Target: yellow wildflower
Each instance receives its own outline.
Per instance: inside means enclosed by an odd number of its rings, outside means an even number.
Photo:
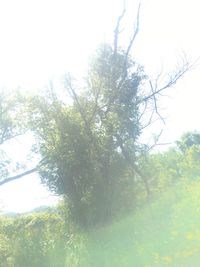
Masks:
[[[164,262],[164,263],[169,264],[172,262],[172,257],[170,256],[166,256],[162,257],[162,258]]]

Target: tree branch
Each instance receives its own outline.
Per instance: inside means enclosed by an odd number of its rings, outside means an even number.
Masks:
[[[15,180],[17,180],[21,178],[37,171],[39,169],[36,167],[34,168],[29,170],[17,175],[7,178],[1,181],[0,182],[0,186],[1,186],[7,183],[11,182]]]
[[[127,63],[129,54],[136,38],[138,34],[139,30],[140,14],[141,7],[141,3],[140,2],[138,7],[136,21],[134,27],[133,34],[130,40],[129,44],[125,53],[124,65],[123,70],[123,75],[121,80],[118,85],[118,89],[120,89],[123,84],[125,79],[126,79],[127,75]],[[117,37],[119,36],[115,37],[115,38],[119,38]]]
[[[119,29],[121,21],[122,20],[124,16],[126,11],[125,6],[125,2],[124,0],[124,5],[122,13],[118,18],[116,26],[114,32],[114,46],[113,44],[114,50],[114,57],[117,53],[118,51],[118,41]]]
[[[182,65],[179,70],[172,75],[168,76],[170,77],[168,82],[163,86],[160,88],[159,89],[157,85],[158,81],[158,77],[156,80],[156,83],[154,89],[150,80],[151,93],[148,95],[139,100],[138,104],[140,104],[142,102],[148,101],[149,99],[153,99],[154,97],[162,92],[166,89],[172,87],[177,83],[180,78],[182,78],[187,71],[193,68],[196,63],[196,60],[194,63],[190,64],[187,60],[188,59],[184,59],[184,63]],[[159,76],[160,78],[160,73]]]
[[[158,110],[157,103],[156,95],[154,93],[153,97],[154,109],[156,113],[163,123],[164,124],[165,124],[165,120],[164,119],[160,114]],[[153,82],[149,81],[152,93],[154,92],[153,88],[152,83]]]
[[[133,35],[130,41],[127,49],[126,52],[125,59],[127,63],[127,59],[129,54],[134,42],[139,31],[140,14],[141,4],[140,2],[138,7],[136,21],[135,23]]]
[[[38,171],[40,166],[45,164],[45,159],[46,161],[47,157],[44,157],[44,158],[40,160],[38,164],[36,165],[37,166],[29,170],[14,176],[7,178],[3,179],[5,180],[0,181],[0,186],[1,186],[7,183],[11,182],[15,180],[17,180],[37,171]]]

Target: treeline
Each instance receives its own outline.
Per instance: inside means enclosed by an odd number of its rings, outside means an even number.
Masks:
[[[149,181],[152,192],[159,192],[161,193],[165,191],[167,187],[174,186],[185,180],[191,182],[199,181],[200,169],[200,134],[196,131],[184,133],[179,141],[177,141],[175,146],[162,153],[158,153],[152,154],[147,157],[143,159],[143,168],[149,178]]]

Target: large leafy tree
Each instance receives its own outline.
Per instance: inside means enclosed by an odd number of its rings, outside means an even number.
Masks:
[[[120,25],[124,15],[125,9],[116,24],[113,45],[104,44],[99,47],[91,62],[86,79],[78,84],[68,73],[65,77],[65,89],[60,98],[52,87],[46,94],[34,96],[27,101],[29,117],[27,127],[35,133],[36,140],[35,151],[40,154],[42,159],[39,170],[42,181],[54,192],[68,197],[71,212],[76,221],[86,226],[104,222],[113,218],[120,211],[127,211],[134,207],[134,198],[138,180],[141,180],[147,193],[150,194],[148,179],[140,167],[138,159],[143,151],[139,143],[139,138],[141,134],[153,121],[156,116],[162,120],[157,103],[160,93],[174,85],[177,81],[189,68],[188,62],[184,62],[182,66],[158,87],[158,78],[151,82],[141,66],[135,62],[130,53],[139,29],[139,20],[140,6],[139,8],[133,34],[127,48],[121,48],[119,44]],[[65,101],[61,99],[67,94],[71,100]],[[14,176],[17,180],[25,174]],[[25,173],[36,171],[37,167]],[[13,177],[7,181],[12,181]]]
[[[72,96],[73,102],[71,105],[67,105],[56,99],[55,94],[50,95],[45,98],[40,97],[36,97],[31,100],[30,109],[34,115],[30,120],[32,127],[38,138],[39,150],[45,160],[40,169],[40,174],[44,182],[53,190],[59,194],[67,195],[69,198],[73,215],[79,221],[86,224],[109,219],[115,215],[116,211],[123,207],[129,209],[134,202],[133,196],[134,186],[134,181],[132,173],[131,164],[136,162],[136,142],[140,134],[140,125],[139,121],[140,113],[140,103],[142,96],[139,91],[145,78],[142,68],[129,58],[124,59],[126,56],[124,51],[120,51],[115,55],[111,46],[107,45],[103,45],[98,50],[94,61],[92,62],[87,81],[87,86],[85,90],[78,95],[74,86],[73,82],[69,76],[66,77],[66,90]],[[124,66],[126,59],[126,73],[124,73]]]
[[[138,159],[143,151],[139,143],[139,138],[144,129],[151,124],[154,117],[160,118],[157,102],[159,94],[164,90],[173,86],[188,68],[188,64],[184,64],[166,83],[159,87],[156,79],[155,83],[149,80],[143,69],[130,55],[130,50],[138,31],[139,21],[138,17],[133,36],[127,49],[118,48],[119,27],[122,17],[120,17],[116,27],[113,46],[104,44],[99,47],[91,62],[87,76],[83,83],[77,83],[68,73],[65,77],[65,90],[62,94],[69,94],[71,101],[66,102],[61,100],[52,88],[46,95],[33,97],[30,101],[29,109],[31,113],[29,121],[30,126],[35,133],[38,141],[37,146],[38,151],[44,160],[40,168],[40,175],[42,180],[53,191],[68,197],[72,215],[78,222],[85,226],[105,222],[116,216],[119,211],[127,212],[135,206],[134,199],[138,181],[142,181],[148,195],[150,193],[148,178],[140,167]]]

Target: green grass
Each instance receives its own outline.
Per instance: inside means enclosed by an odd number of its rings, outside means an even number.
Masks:
[[[124,218],[110,226],[104,227],[94,230],[88,234],[88,241],[87,245],[88,259],[84,266],[101,267],[160,267],[164,266],[179,267],[200,267],[200,183],[185,182],[166,192],[159,198],[151,203],[151,207],[148,205],[137,211],[131,216]]]
[[[151,203],[138,208],[133,214],[114,223],[85,233],[73,231],[67,232],[65,228],[65,224],[61,217],[57,218],[58,215],[36,214],[30,215],[29,217],[1,218],[0,223],[2,231],[0,234],[0,253],[1,259],[0,266],[27,266],[40,267],[48,266],[85,267],[163,267],[167,266],[176,267],[200,267],[200,181],[193,182],[186,180],[182,180],[179,184],[169,189],[160,196],[155,196]],[[10,260],[10,264],[3,264],[1,263],[4,258],[4,254],[9,255],[10,251],[12,254]]]

